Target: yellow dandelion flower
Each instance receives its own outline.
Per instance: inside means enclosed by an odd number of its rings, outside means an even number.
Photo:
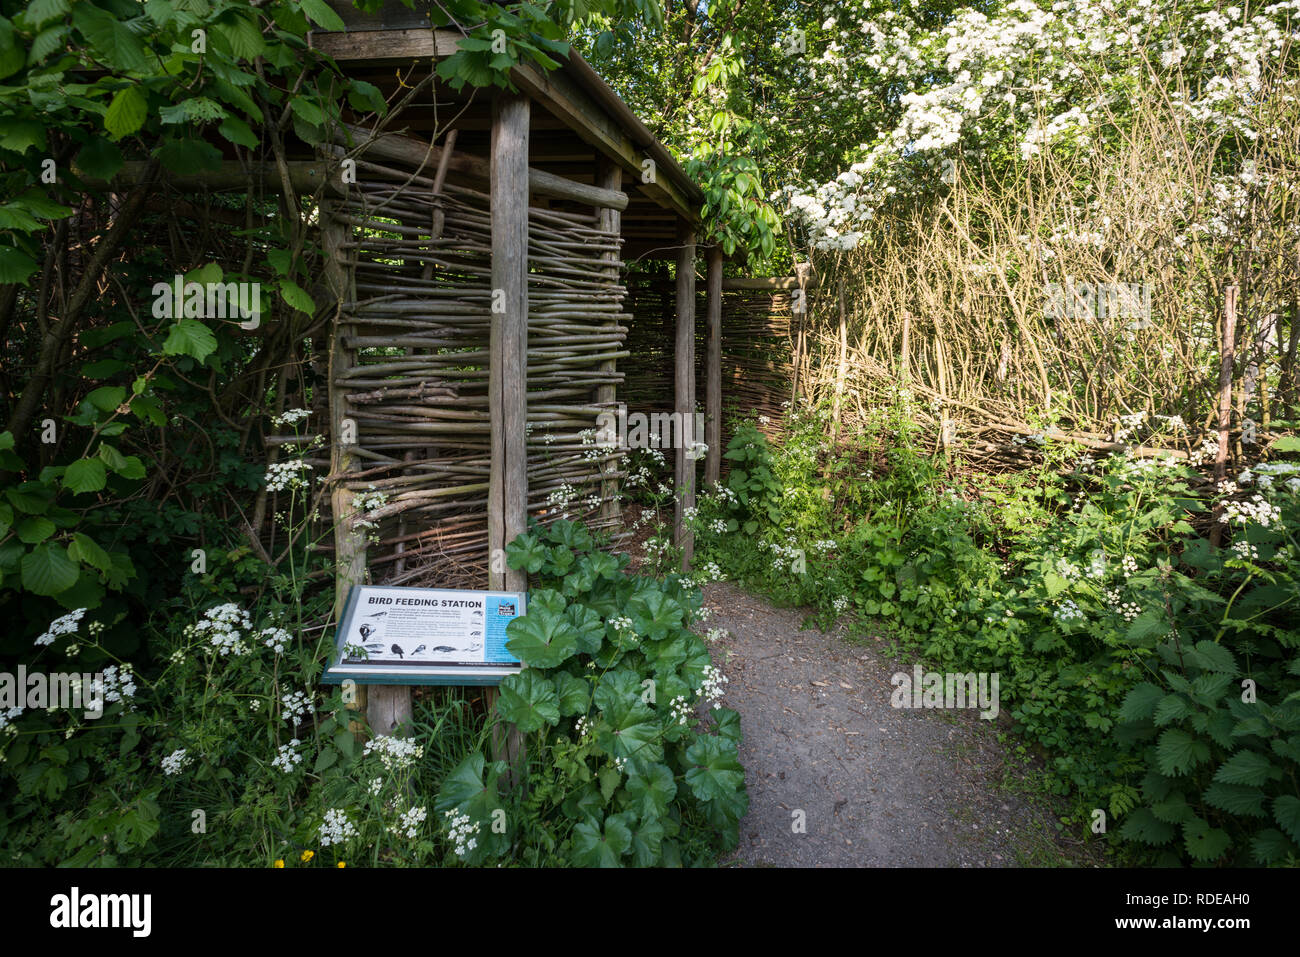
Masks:
[[[309,862],[314,856],[314,852],[310,850],[303,850],[300,860],[304,863]]]
[[[285,868],[285,863],[283,859],[277,859],[274,863],[273,868]]]
[[[341,861],[337,863],[337,868],[343,868],[346,866],[345,862]]]

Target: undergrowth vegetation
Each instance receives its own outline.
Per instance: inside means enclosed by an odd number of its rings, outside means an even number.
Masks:
[[[719,705],[726,682],[691,626],[702,618],[700,591],[680,576],[627,575],[627,556],[606,553],[583,525],[562,521],[516,540],[509,548],[509,562],[535,575],[528,612],[510,625],[507,648],[530,667],[503,682],[494,707],[472,689],[438,688],[416,698],[413,725],[406,736],[367,736],[343,689],[318,687],[322,666],[333,650],[326,593],[295,602],[304,585],[291,574],[280,575],[254,603],[239,600],[256,567],[224,566],[155,616],[150,644],[165,651],[161,665],[138,674],[124,661],[104,667],[108,701],[99,719],[62,708],[0,714],[0,774],[8,779],[0,812],[0,838],[9,864],[99,866],[150,864],[252,866],[491,864],[606,866],[701,865],[733,845],[748,801],[738,757],[739,715]],[[74,662],[117,660],[101,641],[102,625],[83,610],[56,618],[39,640],[34,668],[82,668]],[[524,741],[523,751],[494,761],[493,727],[513,723]]]
[[[712,561],[730,578],[787,603],[810,606],[821,626],[847,614],[858,632],[886,633],[908,652],[941,671],[999,673],[1003,706],[1022,739],[1040,747],[1053,790],[1069,798],[1068,826],[1111,842],[1125,859],[1158,863],[1296,864],[1300,839],[1300,632],[1292,615],[1300,585],[1300,464],[1264,461],[1207,496],[1197,471],[1176,458],[1095,457],[1076,445],[1043,443],[1034,468],[1000,475],[967,471],[923,444],[904,395],[857,438],[833,452],[825,441],[826,415],[812,409],[791,416],[782,444],[771,448],[753,422],[738,424],[726,454],[732,469],[723,483],[702,497],[696,522],[700,561]],[[1211,500],[1220,500],[1230,540],[1215,549],[1206,538]]]

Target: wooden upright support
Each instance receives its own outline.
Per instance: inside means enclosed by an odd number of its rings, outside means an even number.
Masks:
[[[524,96],[502,93],[494,101],[491,143],[492,307],[490,331],[490,368],[491,462],[489,498],[490,587],[522,590],[527,587],[526,573],[504,566],[504,547],[527,529],[527,390],[526,377],[528,330],[528,166],[530,101]]]
[[[685,220],[679,220],[676,265],[675,405],[675,412],[681,424],[675,444],[675,486],[677,493],[674,517],[675,542],[683,549],[682,571],[689,571],[693,553],[693,534],[685,527],[684,511],[695,506],[695,460],[686,454],[692,451],[688,446],[701,437],[694,435],[695,390],[695,237],[693,229]]]
[[[618,484],[616,480],[606,480],[601,483],[602,506],[599,518],[611,529],[617,532],[621,512],[618,497]],[[596,187],[613,192],[622,192],[622,170],[620,166],[601,155],[596,177]],[[621,235],[621,214],[617,208],[602,206],[596,210],[597,229]],[[615,412],[616,387],[612,384],[598,386],[596,390],[596,404]],[[619,276],[618,261],[621,255],[617,252],[605,255],[614,262],[607,274],[612,281],[617,283]],[[600,365],[601,373],[615,373],[617,360],[609,359]]]
[[[721,394],[721,327],[723,252],[720,246],[715,245],[709,248],[707,260],[707,327],[708,331],[706,359],[706,423],[704,440],[708,447],[705,469],[705,484],[710,487],[720,480],[722,399]]]
[[[366,572],[366,544],[364,535],[353,528],[353,492],[345,487],[346,476],[357,468],[359,462],[352,449],[357,444],[356,423],[349,416],[344,390],[340,384],[341,375],[355,363],[355,353],[343,343],[357,332],[353,323],[343,321],[343,304],[352,299],[346,247],[350,228],[333,217],[330,201],[322,202],[321,225],[325,285],[334,303],[335,320],[331,330],[328,378],[328,397],[331,443],[331,507],[334,524],[336,596],[334,610],[335,623],[340,623],[350,587],[364,583]],[[409,689],[358,686],[351,701],[352,710],[365,711],[370,728],[384,735],[393,731],[394,706],[401,704],[400,691],[406,691],[406,716],[410,717]],[[399,692],[396,703],[389,692]]]
[[[504,547],[527,530],[527,413],[529,153],[530,102],[524,95],[501,93],[494,99],[490,163],[490,193],[492,240],[489,401],[491,454],[489,486],[489,587],[523,591],[527,589],[527,572],[506,567]],[[525,756],[522,738],[515,726],[496,724],[492,731],[494,759],[506,761],[513,769],[506,783],[515,780]],[[486,696],[489,707],[494,707],[498,690],[492,687]]]

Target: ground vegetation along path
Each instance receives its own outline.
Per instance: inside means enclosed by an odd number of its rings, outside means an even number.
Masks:
[[[1061,835],[1048,800],[1027,790],[1023,774],[1014,768],[992,722],[980,720],[974,712],[891,708],[891,675],[907,668],[884,653],[885,641],[849,642],[837,631],[828,633],[800,628],[804,615],[799,609],[780,609],[725,582],[704,586],[705,603],[712,611],[707,627],[729,632],[713,645],[714,656],[728,678],[724,703],[739,712],[744,736],[740,751],[750,797],[750,811],[741,823],[739,847],[727,862],[743,866],[1007,866],[1087,862],[1087,852]]]

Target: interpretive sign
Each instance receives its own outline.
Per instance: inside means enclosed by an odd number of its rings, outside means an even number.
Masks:
[[[505,676],[519,672],[521,663],[505,649],[507,624],[525,613],[526,593],[360,585],[351,587],[339,629],[335,655],[321,682],[337,684],[349,679],[359,684],[408,684],[495,685]]]

